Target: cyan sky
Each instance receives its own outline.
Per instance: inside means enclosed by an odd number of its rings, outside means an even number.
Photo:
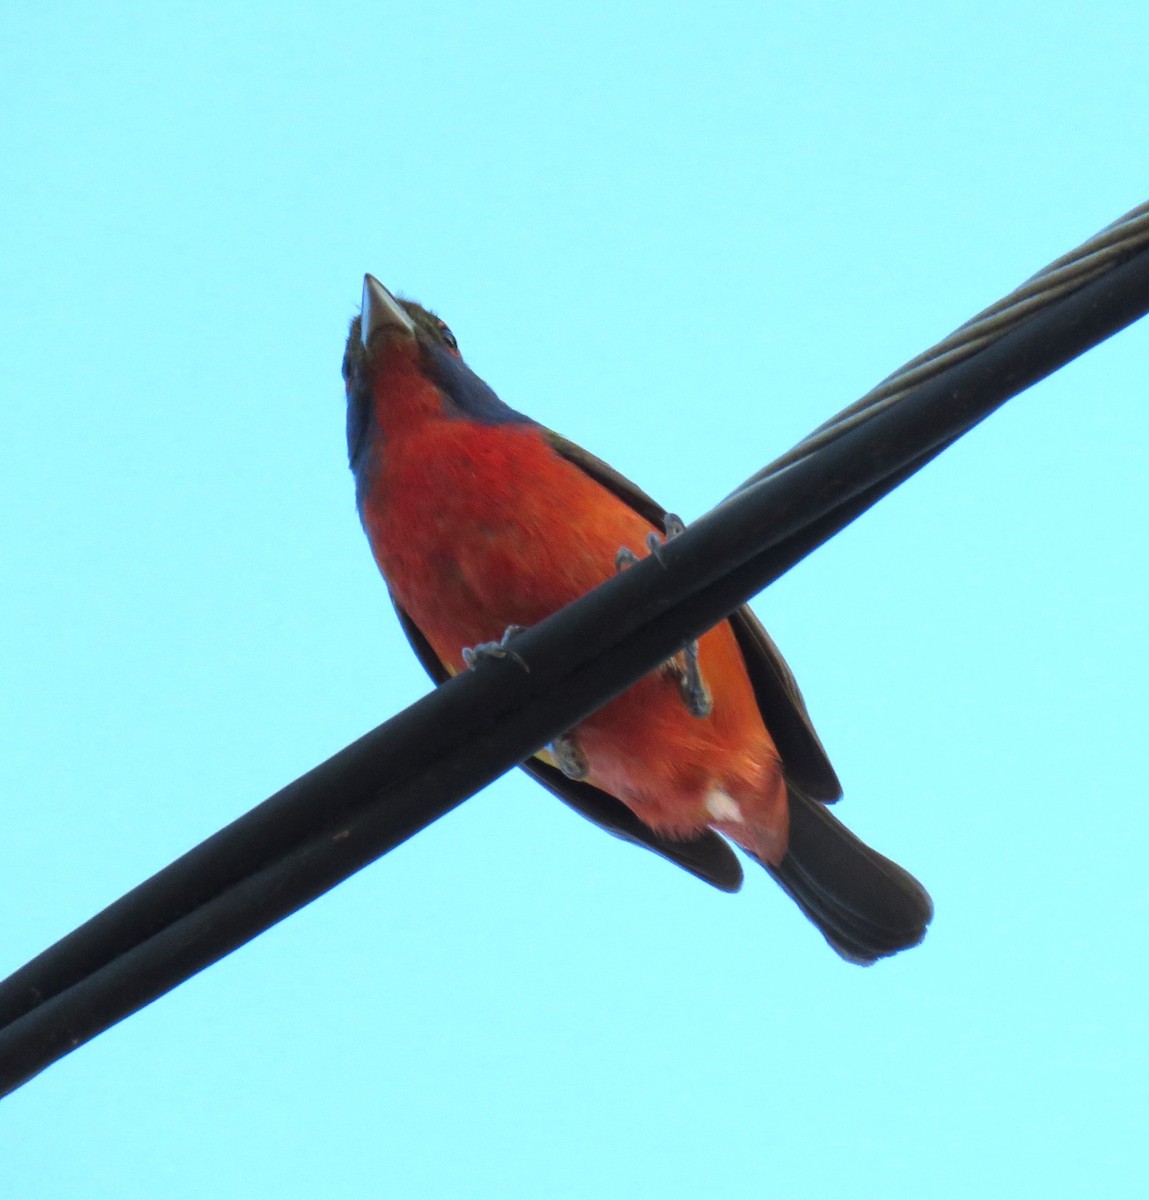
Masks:
[[[0,974],[5,974],[206,835],[425,691],[359,531],[343,444],[342,343],[365,270],[441,312],[476,370],[508,401],[588,446],[690,518],[898,365],[1148,195],[1144,4],[745,4],[658,5],[0,5],[0,564]],[[756,602],[794,667],[847,791],[840,815],[930,886],[938,914],[925,946],[866,972],[841,964],[761,873],[728,898],[581,823],[525,778],[509,778],[308,909],[52,1068],[0,1106],[0,1193],[22,1200],[368,1196],[414,1198],[951,1198],[1131,1196],[1142,1186],[1146,1088],[1145,564],[1148,325],[1124,333],[1011,404]]]

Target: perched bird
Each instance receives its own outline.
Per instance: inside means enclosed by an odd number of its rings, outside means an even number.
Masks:
[[[361,520],[403,626],[422,662],[438,683],[466,667],[477,651],[492,653],[508,628],[532,626],[656,547],[668,515],[651,498],[595,457],[506,405],[464,363],[454,336],[441,319],[412,301],[397,299],[368,274],[360,314],[352,322],[344,357],[349,455]],[[920,942],[933,912],[928,895],[911,875],[855,838],[826,808],[841,791],[790,671],[753,613],[743,608],[525,763],[524,768],[582,814],[612,832],[648,847],[723,890],[738,890],[742,870],[724,835],[762,863],[843,958],[864,965]]]

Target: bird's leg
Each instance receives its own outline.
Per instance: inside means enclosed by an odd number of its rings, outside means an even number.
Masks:
[[[698,717],[707,717],[713,708],[712,698],[701,672],[698,659],[699,648],[698,641],[694,640],[687,645],[680,654],[666,664],[664,669],[677,679],[682,699],[691,715]],[[663,520],[666,542],[678,536],[685,530],[684,522],[676,514],[666,513]],[[658,558],[662,541],[657,534],[652,532],[647,537],[646,542],[651,553]]]
[[[665,513],[663,520],[665,538],[660,537],[657,533],[651,532],[646,537],[646,544],[650,553],[661,562],[660,550],[665,541],[669,541],[678,536],[685,530],[685,524],[675,513]]]
[[[676,514],[667,513],[664,518],[665,539],[653,531],[646,535],[645,542],[649,552],[661,562],[660,550],[663,544],[684,531],[685,525]],[[624,545],[617,552],[615,558],[615,568],[617,572],[640,561],[639,556]]]
[[[707,717],[712,710],[712,697],[700,670],[698,659],[698,641],[692,641],[681,652],[663,666],[662,670],[677,680],[681,696],[689,712],[695,717]],[[665,540],[669,541],[683,532],[685,528],[683,521],[675,514],[667,513],[664,517]],[[616,573],[639,562],[639,557],[625,545],[616,552],[615,561]],[[646,544],[650,553],[661,561],[660,550],[664,540],[653,531],[646,536]]]
[[[706,717],[711,713],[713,705],[711,694],[702,675],[698,660],[699,642],[695,640],[687,644],[680,654],[666,664],[664,669],[677,680],[681,696],[689,712],[696,717]]]
[[[509,625],[505,631],[501,641],[480,643],[473,647],[463,647],[461,654],[467,668],[473,668],[481,658],[512,659],[520,665],[524,671],[529,673],[530,667],[521,656],[509,647],[509,643],[514,637],[523,632],[525,627],[517,625]]]
[[[554,739],[549,747],[557,766],[567,778],[574,780],[585,780],[589,774],[589,765],[584,753],[577,743],[573,733],[568,733]]]

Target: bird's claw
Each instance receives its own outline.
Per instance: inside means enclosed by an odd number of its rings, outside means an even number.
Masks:
[[[615,569],[617,573],[628,567],[632,566],[639,561],[639,556],[627,547],[623,545],[617,552],[615,558]]]
[[[703,677],[699,665],[699,644],[696,640],[689,643],[682,651],[682,665],[674,664],[678,678],[680,694],[690,713],[696,717],[706,717],[711,713],[713,705],[712,697]]]
[[[574,780],[585,780],[589,774],[589,765],[585,755],[572,734],[568,733],[557,738],[551,743],[549,748],[555,760],[555,764],[567,778]]]
[[[645,539],[648,550],[655,558],[662,562],[661,552],[662,546],[685,531],[685,523],[674,513],[665,513],[663,519],[665,538],[654,532],[649,533]]]
[[[512,659],[526,672],[530,672],[530,667],[520,655],[509,647],[509,643],[514,637],[523,632],[525,627],[517,625],[509,625],[500,641],[480,643],[472,647],[464,647],[461,652],[464,663],[468,668],[474,668],[477,662],[483,658]]]
[[[668,541],[679,535],[686,529],[682,519],[673,513],[666,513],[663,519],[665,538],[653,531],[646,535],[645,542],[648,552],[661,562],[661,547]],[[617,552],[615,558],[615,568],[617,572],[638,562],[640,557],[627,547],[623,546]]]

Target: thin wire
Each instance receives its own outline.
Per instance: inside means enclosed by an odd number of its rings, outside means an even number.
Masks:
[[[1005,297],[982,311],[935,345],[909,361],[854,403],[821,425],[800,442],[742,484],[733,495],[784,470],[896,403],[911,389],[921,385],[981,351],[1038,312],[1098,278],[1149,245],[1149,201],[1131,210],[1081,245],[1042,269]]]

